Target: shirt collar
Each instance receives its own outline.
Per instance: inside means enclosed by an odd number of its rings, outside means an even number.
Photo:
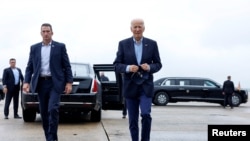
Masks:
[[[52,42],[52,41],[47,45],[45,45],[42,41],[42,46],[51,46]]]
[[[133,40],[135,44],[139,44],[142,43],[143,39],[143,37],[139,40],[141,41],[136,41],[134,37],[133,36]]]

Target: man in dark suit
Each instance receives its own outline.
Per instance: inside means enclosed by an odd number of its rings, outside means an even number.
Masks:
[[[23,75],[21,71],[21,69],[16,67],[16,59],[12,58],[9,61],[10,67],[4,69],[3,74],[2,80],[3,86],[3,93],[7,95],[6,96],[4,110],[5,119],[8,119],[9,111],[9,107],[12,99],[13,97],[13,104],[14,114],[14,118],[21,118],[18,114],[19,100],[19,96],[20,88],[23,82]]]
[[[106,76],[105,76],[104,72],[100,72],[100,75],[101,81],[109,81],[109,78]]]
[[[31,91],[32,93],[37,92],[38,94],[40,112],[42,119],[43,127],[46,139],[46,141],[58,141],[57,131],[58,129],[59,115],[60,95],[63,93],[68,94],[71,92],[72,88],[73,79],[71,67],[65,44],[54,41],[52,38],[53,33],[51,24],[46,23],[41,25],[41,34],[43,41],[39,43],[35,44],[31,46],[30,51],[29,57],[25,73],[24,85],[23,86],[23,91],[27,93]]]
[[[123,89],[123,96],[125,97],[129,120],[129,127],[132,141],[139,141],[139,125],[138,127],[139,109],[141,113],[141,137],[141,141],[150,141],[151,121],[152,121],[151,114],[151,109],[153,93],[154,86],[153,81],[153,74],[159,71],[162,67],[161,61],[158,49],[157,42],[142,36],[145,28],[143,19],[135,19],[131,21],[131,31],[134,36],[123,40],[119,42],[117,54],[115,59],[113,63],[115,67],[115,71],[119,73],[124,73],[122,89]]]
[[[232,98],[232,97],[234,93],[235,89],[233,81],[231,81],[231,76],[228,76],[226,81],[224,81],[222,90],[224,97],[225,95],[224,104],[224,109],[227,105],[228,104],[229,104],[231,108],[232,109],[233,109]]]

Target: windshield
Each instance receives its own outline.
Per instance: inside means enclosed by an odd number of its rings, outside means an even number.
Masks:
[[[71,63],[72,73],[74,77],[82,77],[91,76],[89,75],[93,74],[93,70],[91,68],[89,64],[79,63]]]

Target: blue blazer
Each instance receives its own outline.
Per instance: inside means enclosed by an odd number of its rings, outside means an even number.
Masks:
[[[73,83],[73,78],[69,58],[67,53],[65,44],[54,41],[53,40],[51,44],[50,61],[50,69],[52,77],[52,80],[54,84],[55,89],[58,93],[62,93],[65,87],[66,83]],[[29,57],[27,65],[25,72],[25,76],[24,83],[31,83],[31,91],[32,93],[36,92],[37,85],[39,76],[40,76],[41,62],[41,54],[42,42],[41,42],[31,46],[30,51]]]
[[[7,88],[8,89],[10,90],[14,88],[15,84],[15,78],[12,70],[9,66],[8,68],[5,68],[3,72],[2,82],[4,86],[5,84]],[[21,83],[22,83],[24,79],[23,75],[20,68],[16,68],[19,72],[19,80],[20,80],[18,83],[19,87],[20,85],[20,81]],[[20,91],[20,87],[19,88]]]
[[[141,86],[148,97],[153,97],[153,91],[154,87],[153,80],[153,73],[155,73],[159,71],[162,67],[161,61],[157,44],[157,42],[148,38],[143,37],[143,42],[142,40],[143,47],[142,56],[140,64],[137,63],[136,54],[135,54],[133,37],[122,40],[122,41],[119,42],[118,49],[116,56],[116,57],[113,63],[115,67],[115,71],[119,73],[123,73],[124,74],[123,81],[123,87],[122,92],[124,97],[129,98],[134,98],[138,96],[139,92],[138,91]],[[144,80],[137,83],[139,79],[132,79],[137,76],[130,72],[126,72],[126,67],[129,65],[137,65],[135,64],[139,65],[145,63],[146,63],[150,65],[150,71],[148,72],[143,72],[143,75],[147,76],[140,79],[144,79]]]

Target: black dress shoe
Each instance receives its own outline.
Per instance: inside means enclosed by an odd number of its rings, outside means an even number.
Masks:
[[[6,115],[4,119],[8,119],[8,115],[7,117]]]
[[[23,117],[18,116],[20,115],[15,115],[14,118],[19,119]]]

